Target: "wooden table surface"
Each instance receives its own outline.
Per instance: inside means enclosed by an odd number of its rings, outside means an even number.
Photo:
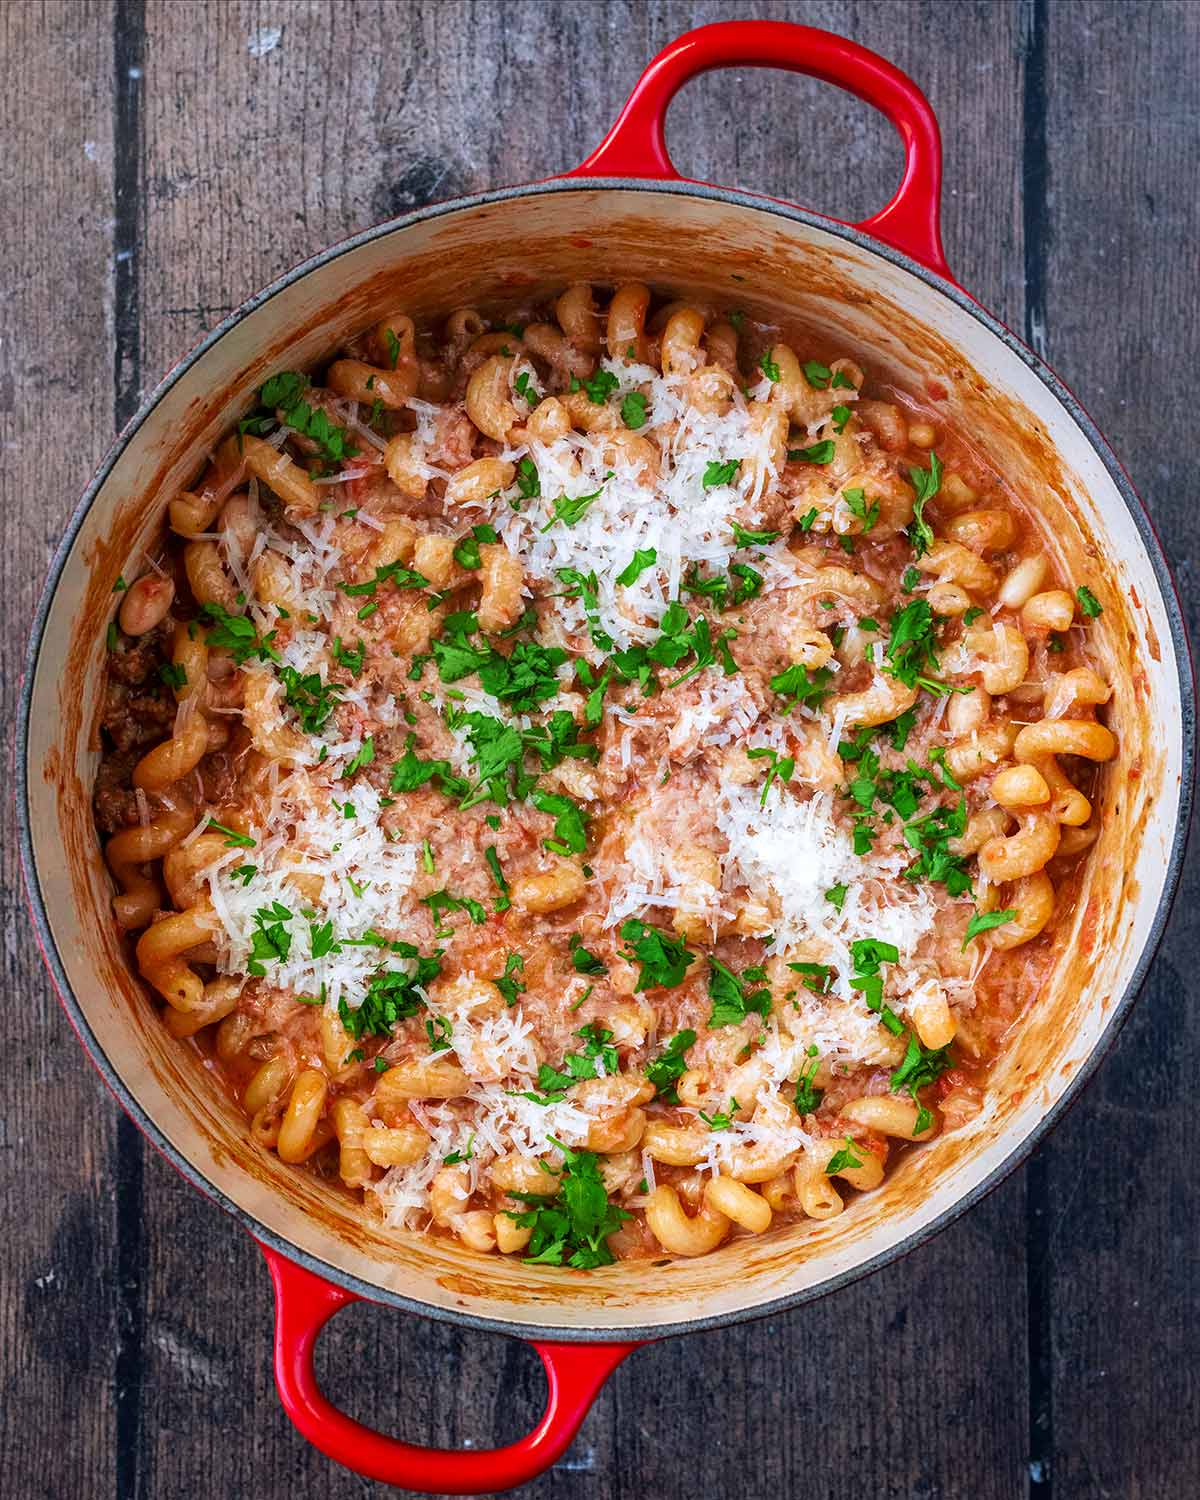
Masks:
[[[763,13],[837,29],[882,52],[920,81],[940,114],[947,148],[947,254],[961,281],[1048,357],[1089,406],[1151,507],[1195,627],[1196,482],[1189,380],[1198,372],[1197,171],[1200,167],[1200,5],[1183,0],[912,0],[713,4],[689,0],[480,0],[11,0],[1,10],[5,205],[0,313],[2,691],[10,723],[27,628],[52,550],[76,497],[143,393],[221,316],[286,267],[352,231],[425,202],[565,170],[597,143],[644,63],[673,36],[702,21]],[[1197,1288],[1200,1013],[1188,986],[1200,953],[1194,866],[1142,1000],[1094,1083],[1038,1155],[956,1225],[899,1264],[797,1313],[643,1349],[612,1378],[567,1457],[527,1492],[540,1500],[903,1497],[907,1500],[1189,1500],[1200,1491],[1200,1294]],[[0,1175],[5,1233],[0,1286],[0,1495],[14,1500],[359,1497],[386,1492],[329,1464],[291,1431],[270,1382],[271,1299],[263,1264],[246,1236],[149,1151],[96,1081],[50,991],[32,940],[9,821],[3,842],[5,1015],[10,1050],[0,1077]],[[888,125],[854,100],[786,74],[724,74],[700,80],[672,108],[669,134],[681,171],[855,218],[883,203],[897,178],[901,153]],[[326,1387],[352,1411],[412,1440],[476,1447],[514,1439],[536,1420],[543,1391],[536,1358],[520,1344],[362,1306],[340,1316],[318,1356]]]

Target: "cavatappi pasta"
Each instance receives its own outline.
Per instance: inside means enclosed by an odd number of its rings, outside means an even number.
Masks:
[[[498,319],[464,307],[430,331],[398,312],[355,339],[319,373],[277,372],[187,492],[166,498],[166,540],[118,582],[95,808],[116,887],[113,910],[171,1032],[197,1046],[239,1099],[258,1145],[340,1179],[384,1223],[456,1236],[473,1249],[592,1269],[619,1257],[699,1254],[782,1221],[825,1220],[880,1183],[900,1152],[973,1118],[1004,1037],[1041,985],[1096,828],[1097,767],[1116,753],[1090,637],[1102,608],[1085,579],[1061,577],[1030,495],[1016,495],[961,437],[828,344],[812,349],[744,316],[623,284],[605,298],[584,284]]]

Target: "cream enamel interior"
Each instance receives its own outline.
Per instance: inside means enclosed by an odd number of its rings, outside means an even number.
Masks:
[[[96,1043],[136,1103],[194,1171],[283,1242],[384,1294],[502,1325],[538,1325],[593,1336],[739,1314],[853,1273],[928,1226],[998,1169],[1046,1115],[1099,1044],[1147,943],[1167,882],[1185,758],[1185,713],[1171,622],[1144,541],[1107,469],[1072,416],[1015,352],[971,314],[904,268],[816,226],[731,195],[586,186],[506,196],[441,212],[357,243],[281,287],[228,329],[158,399],[100,487],[67,555],[49,612],[31,691],[28,812],[35,868],[59,960]],[[970,1127],[909,1155],[878,1192],[859,1199],[839,1218],[738,1240],[701,1261],[626,1265],[589,1276],[533,1267],[420,1236],[365,1230],[352,1201],[250,1144],[243,1121],[195,1061],[158,1023],[109,916],[110,883],[92,827],[89,791],[97,760],[93,734],[113,581],[159,526],[167,498],[190,478],[270,370],[318,362],[347,333],[401,304],[418,317],[470,303],[497,305],[581,277],[609,283],[616,277],[706,293],[757,312],[840,330],[840,348],[917,389],[933,374],[947,391],[937,406],[983,439],[1024,493],[1038,496],[1065,557],[1076,562],[1106,604],[1103,633],[1117,689],[1110,715],[1122,752],[1105,777],[1102,834],[1057,975],[1002,1061],[989,1108]]]

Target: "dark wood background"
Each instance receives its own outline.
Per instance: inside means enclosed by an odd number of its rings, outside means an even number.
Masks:
[[[1196,480],[1191,384],[1198,371],[1197,171],[1200,166],[1200,5],[1183,0],[820,0],[744,5],[679,0],[465,3],[460,0],[11,0],[2,8],[0,311],[0,584],[8,723],[30,614],[65,518],[115,433],[161,374],[223,314],[286,267],[353,230],[431,200],[550,174],[575,164],[599,140],[643,64],[671,37],[702,21],[758,14],[829,26],[885,53],[928,90],[946,134],[948,258],[965,285],[1044,353],[1086,401],[1151,506],[1195,624]],[[613,1377],[566,1458],[528,1492],[539,1500],[901,1497],[905,1500],[1189,1500],[1200,1491],[1200,1280],[1197,1276],[1200,1016],[1191,987],[1200,951],[1194,868],[1142,1000],[1098,1078],[1038,1156],[959,1223],[899,1265],[794,1314],[641,1350]],[[159,1161],[98,1085],[51,994],[31,939],[10,825],[3,840],[5,1066],[0,1074],[0,1494],[13,1500],[358,1497],[386,1492],[331,1465],[293,1434],[269,1378],[271,1304],[266,1274],[248,1238]],[[669,134],[681,171],[852,217],[881,205],[899,176],[900,152],[888,126],[858,102],[785,74],[710,75],[673,107]],[[341,1315],[318,1360],[330,1392],[355,1412],[411,1440],[481,1446],[514,1439],[539,1413],[543,1385],[535,1356],[518,1344],[361,1306]],[[278,45],[256,57],[249,44],[265,28],[280,28]]]

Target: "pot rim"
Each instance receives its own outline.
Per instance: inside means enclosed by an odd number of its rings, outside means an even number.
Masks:
[[[494,190],[430,205],[356,233],[295,265],[231,312],[165,375],[119,434],[77,504],[52,559],[37,606],[24,662],[15,739],[16,787],[20,853],[36,938],[59,998],[86,1053],[121,1106],[155,1148],[191,1183],[257,1239],[293,1262],[364,1299],[454,1325],[533,1340],[573,1343],[653,1340],[663,1336],[703,1331],[777,1314],[811,1302],[880,1269],[922,1245],[965,1213],[1024,1162],[1094,1075],[1113,1044],[1143,986],[1166,927],[1179,886],[1192,811],[1196,729],[1194,668],[1178,593],[1152,520],[1123,468],[1092,419],[1064,383],[1036,353],[963,290],[910,257],[849,224],[765,196],[688,181],[597,177],[565,177]],[[420,223],[481,206],[547,193],[604,191],[691,196],[763,212],[831,234],[912,274],[970,315],[1020,359],[1063,406],[1107,470],[1145,545],[1167,616],[1180,689],[1182,749],[1176,818],[1161,899],[1133,972],[1093,1048],[1057,1101],[986,1176],[930,1220],[871,1258],[810,1286],[750,1307],[680,1322],[609,1328],[581,1324],[567,1328],[493,1318],[430,1304],[356,1277],[296,1246],[225,1195],[173,1145],[114,1069],[74,995],[59,957],[36,869],[28,795],[29,777],[28,739],[34,679],[48,617],[74,541],[102,486],[153,410],[181,378],[236,324],[311,272],[364,245]]]

